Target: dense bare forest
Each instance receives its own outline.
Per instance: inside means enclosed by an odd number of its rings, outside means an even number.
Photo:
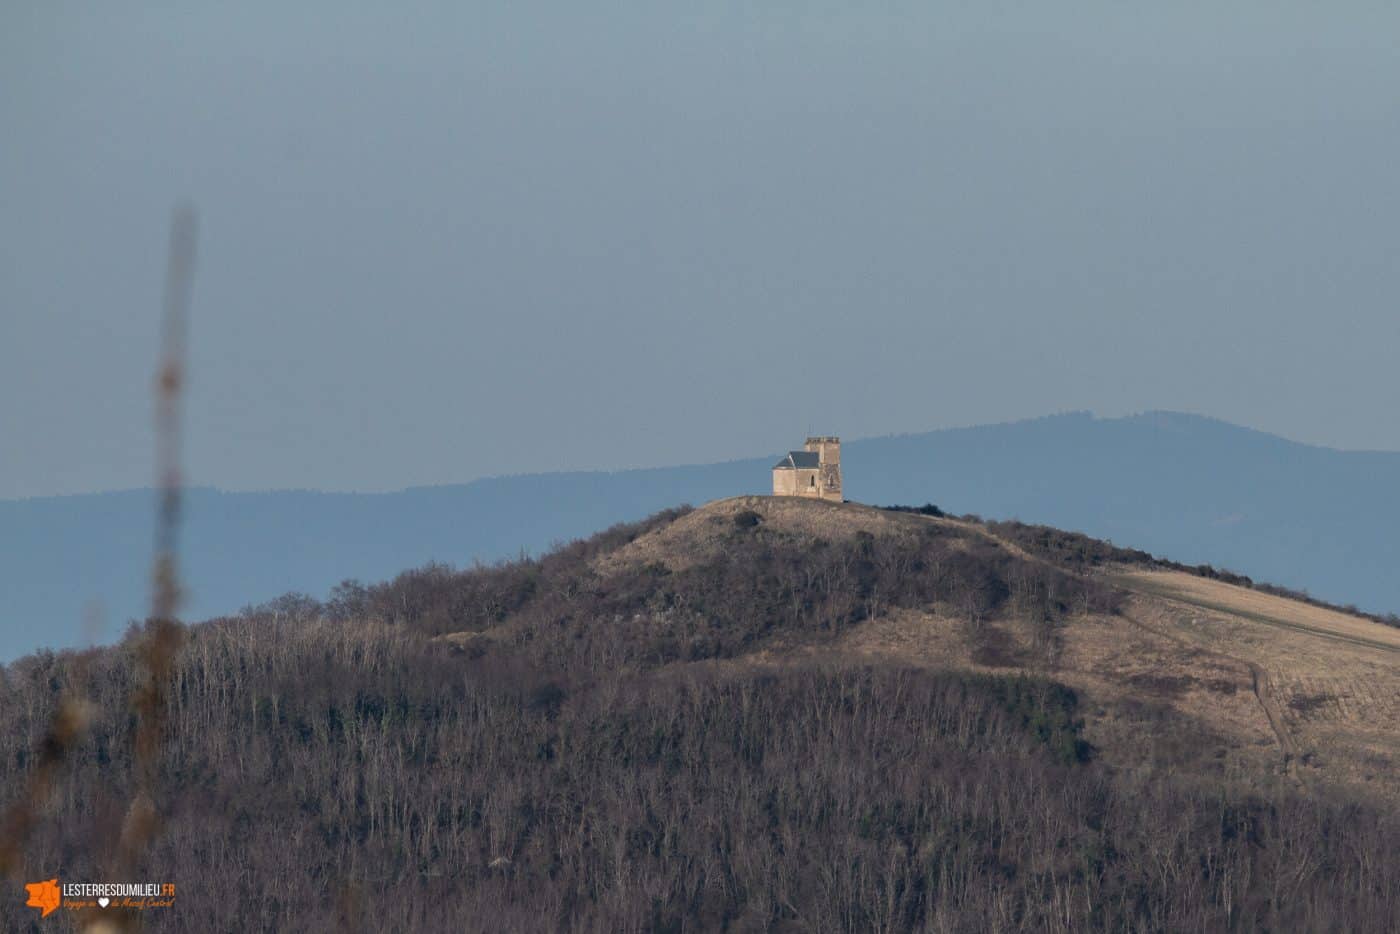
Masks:
[[[176,879],[179,906],[148,926],[184,930],[714,930],[1387,931],[1400,915],[1400,825],[1388,804],[1229,780],[1201,770],[1117,770],[1100,761],[1083,736],[1079,697],[1053,679],[1057,632],[1081,612],[1114,613],[1121,595],[1093,578],[994,546],[976,534],[934,523],[900,534],[826,538],[773,531],[757,513],[740,513],[685,567],[643,560],[602,569],[608,556],[685,516],[681,509],[528,559],[464,571],[430,565],[376,586],[347,582],[322,601],[295,594],[191,629],[174,662],[158,765],[159,832],[136,866],[139,876]],[[32,656],[4,669],[0,690],[0,784],[8,805],[34,766],[62,697],[88,700],[95,719],[67,755],[22,853],[24,873],[94,878],[110,863],[135,786],[131,693],[142,630],[112,649]],[[883,665],[775,662],[772,655],[829,639],[863,621],[912,606],[936,606],[991,642],[997,619],[1031,619],[1040,635],[1029,654],[1006,660],[1004,676]],[[45,930],[52,926],[13,898],[0,905],[5,930]]]

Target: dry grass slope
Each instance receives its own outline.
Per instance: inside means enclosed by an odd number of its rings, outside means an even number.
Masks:
[[[797,661],[883,660],[941,669],[1046,674],[1081,691],[1089,704],[1088,736],[1108,761],[1136,769],[1172,768],[1189,758],[1211,771],[1259,783],[1312,784],[1340,783],[1391,799],[1400,799],[1400,630],[1361,617],[1181,572],[1112,567],[1087,572],[1130,595],[1116,614],[1079,614],[1059,627],[1052,656],[1036,650],[1037,632],[1027,621],[1003,617],[975,627],[948,611],[900,609],[861,623],[834,642],[808,643],[778,639],[740,661],[769,664]],[[674,572],[708,559],[722,549],[738,517],[752,514],[769,534],[837,541],[866,535],[895,536],[914,533],[920,523],[934,523],[994,542],[1020,559],[1039,560],[977,523],[878,510],[860,505],[753,496],[716,501],[599,559],[594,566],[604,575],[640,565],[661,564]],[[1214,740],[1204,746],[1178,733],[1182,721]]]

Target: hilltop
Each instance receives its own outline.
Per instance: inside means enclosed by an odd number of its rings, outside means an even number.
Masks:
[[[1078,413],[1014,423],[849,441],[844,446],[848,497],[871,503],[922,502],[931,495],[953,512],[1044,524],[1122,542],[1189,564],[1210,563],[1381,613],[1399,612],[1400,520],[1400,453],[1338,451],[1306,445],[1202,417],[1167,412],[1112,419]],[[634,522],[679,502],[701,503],[735,493],[767,493],[774,452],[727,463],[608,472],[555,472],[380,494],[190,490],[185,498],[186,548],[182,560],[192,617],[226,614],[292,589],[321,594],[348,577],[371,582],[432,560],[461,565],[547,551],[554,543],[588,536],[618,522]],[[146,611],[146,556],[152,536],[153,493],[136,491],[0,502],[0,661],[40,647],[79,645],[86,603],[100,601],[110,635]]]
[[[136,869],[155,878],[180,867],[181,923],[193,929],[398,930],[1017,930],[1240,929],[1385,931],[1400,910],[1400,788],[1397,783],[1400,628],[1191,571],[1070,532],[841,503],[748,495],[660,513],[533,557],[460,571],[429,564],[377,585],[341,585],[323,602],[295,594],[193,627],[176,656],[159,759],[161,832]],[[93,722],[68,750],[53,804],[37,816],[17,874],[99,878],[133,789],[131,689],[147,635],[137,630],[115,648],[33,656],[7,667],[0,688],[0,788],[19,788],[63,695],[88,700]],[[14,902],[0,907],[7,929],[30,923]]]

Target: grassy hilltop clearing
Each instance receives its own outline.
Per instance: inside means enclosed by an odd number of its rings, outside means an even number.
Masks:
[[[745,496],[661,513],[529,559],[460,571],[432,564],[373,586],[339,586],[323,601],[295,595],[191,627],[174,661],[155,802],[161,824],[136,873],[178,881],[179,908],[149,923],[187,930],[972,931],[1389,931],[1400,905],[1400,629],[1210,570],[1184,568],[1092,539],[1046,528],[798,499]],[[136,630],[114,648],[29,656],[0,671],[0,785],[8,806],[30,772],[61,697],[85,698],[94,718],[63,763],[22,855],[25,878],[96,877],[111,858],[133,788],[132,669],[144,635]],[[0,900],[0,928],[42,931],[34,912],[17,899]]]

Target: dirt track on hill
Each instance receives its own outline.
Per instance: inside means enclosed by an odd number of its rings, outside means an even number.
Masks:
[[[1133,592],[1162,598],[1206,610],[1224,613],[1266,625],[1387,652],[1400,653],[1400,630],[1367,619],[1221,582],[1172,571],[1128,571],[1109,574],[1108,580],[1114,585]]]
[[[1251,674],[1251,690],[1277,740],[1283,759],[1283,765],[1294,777],[1298,778],[1294,764],[1297,754],[1297,746],[1287,728],[1277,694],[1266,670],[1255,662],[1215,651],[1218,657],[1240,664],[1248,668]],[[1125,610],[1120,614],[1133,625],[1143,628],[1187,649],[1199,649],[1184,638],[1145,622],[1130,610]]]
[[[1124,618],[1152,614],[1156,631],[1193,647],[1239,660],[1252,671],[1254,691],[1283,752],[1289,773],[1301,781],[1317,774],[1309,766],[1324,767],[1329,774],[1381,785],[1394,794],[1394,771],[1400,752],[1400,631],[1364,618],[1180,572],[1125,570],[1110,573],[1107,580],[1135,595]]]

